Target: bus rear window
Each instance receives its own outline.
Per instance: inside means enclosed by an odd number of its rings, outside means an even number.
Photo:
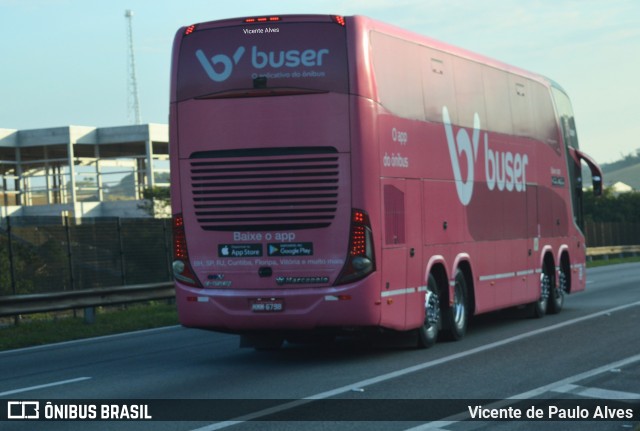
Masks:
[[[344,27],[331,23],[306,23],[279,23],[226,27],[200,30],[184,36],[180,49],[178,73],[177,100],[185,100],[193,98],[230,94],[235,96],[269,94],[265,89],[281,89],[283,94],[292,94],[296,88],[303,92],[348,92],[348,76],[345,31]]]

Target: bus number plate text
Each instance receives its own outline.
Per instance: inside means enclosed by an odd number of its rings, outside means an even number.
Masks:
[[[251,301],[251,311],[256,312],[263,312],[267,313],[274,312],[282,312],[284,309],[284,299],[271,298],[267,299],[259,298]]]

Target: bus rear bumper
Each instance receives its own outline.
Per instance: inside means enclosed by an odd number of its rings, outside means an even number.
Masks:
[[[278,330],[285,331],[312,330],[320,328],[346,328],[378,326],[380,322],[380,306],[379,295],[372,294],[373,290],[371,284],[366,279],[357,283],[338,287],[312,288],[293,288],[277,290],[217,289],[203,289],[188,287],[176,281],[176,299],[180,323],[184,326],[235,333]]]

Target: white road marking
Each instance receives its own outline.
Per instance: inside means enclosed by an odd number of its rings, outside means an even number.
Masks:
[[[35,390],[57,386],[74,383],[91,379],[91,377],[80,377],[78,378],[72,379],[39,385],[28,387],[16,389],[4,392],[0,392],[0,397],[2,397],[16,394]]]
[[[605,399],[628,400],[640,400],[640,393],[622,391],[612,390],[594,387],[588,387],[572,384],[568,384],[553,390],[554,392],[563,393],[569,393],[573,395],[578,395],[586,398]]]
[[[640,301],[627,304],[598,312],[525,333],[441,358],[384,374],[331,390],[323,392],[301,399],[258,411],[227,421],[215,423],[202,427],[191,431],[213,431],[225,428],[272,414],[284,411],[318,400],[330,398],[350,391],[397,378],[409,374],[420,371],[502,346],[551,331],[630,308],[640,306]],[[515,396],[509,399],[527,399],[561,386],[580,380],[589,376],[587,372]],[[627,363],[640,360],[640,354],[627,360],[617,362],[595,369],[599,370],[608,370],[613,367],[619,367]],[[458,421],[457,420],[433,422],[422,426],[433,425],[441,427]],[[419,427],[410,430],[434,430],[434,427],[423,428]],[[603,371],[597,371],[596,374]]]
[[[640,361],[640,354],[639,354],[575,375],[540,387],[485,406],[487,408],[499,408],[507,406],[519,400],[530,399],[534,398],[548,392],[565,392],[574,388],[579,388],[574,383],[623,366]],[[405,430],[406,431],[445,431],[444,427],[469,418],[469,412],[462,412],[443,420],[426,423],[422,425]],[[586,397],[591,397],[578,392],[577,394]],[[615,391],[606,391],[610,393]],[[624,394],[630,394],[625,392]]]

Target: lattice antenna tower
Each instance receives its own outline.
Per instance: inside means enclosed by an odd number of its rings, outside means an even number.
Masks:
[[[125,17],[127,21],[128,60],[127,64],[128,74],[128,92],[127,96],[128,104],[128,118],[133,119],[134,124],[141,124],[140,104],[139,101],[135,62],[135,54],[133,40],[133,34],[132,23],[133,11],[129,9],[125,11]]]

